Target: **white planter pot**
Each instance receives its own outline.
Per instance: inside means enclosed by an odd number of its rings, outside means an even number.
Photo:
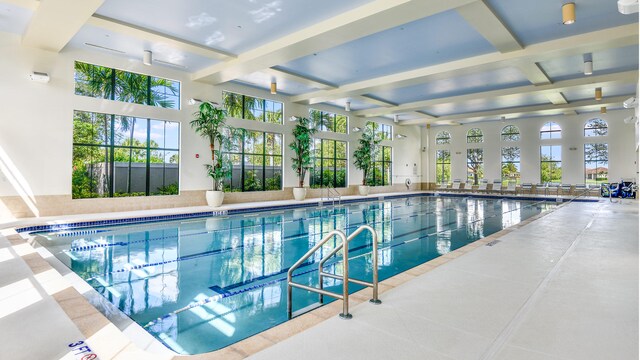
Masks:
[[[222,205],[224,198],[224,192],[222,191],[206,191],[206,195],[205,193],[207,204],[212,207],[218,207]]]
[[[298,201],[301,201],[305,199],[306,195],[307,189],[303,187],[294,187],[293,190],[294,199]]]
[[[361,185],[358,187],[359,193],[360,195],[365,196],[369,194],[370,188],[370,187],[365,185]]]

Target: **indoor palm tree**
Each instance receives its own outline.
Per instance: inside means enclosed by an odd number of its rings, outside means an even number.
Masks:
[[[370,126],[365,126],[360,139],[359,138],[358,146],[354,152],[354,166],[363,172],[362,184],[359,188],[360,195],[368,195],[369,189],[367,181],[369,175],[379,151],[379,144],[382,140],[376,136],[374,131]]]

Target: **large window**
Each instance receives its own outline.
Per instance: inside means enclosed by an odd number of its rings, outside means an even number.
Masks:
[[[592,143],[584,145],[585,173],[585,183],[590,184],[608,183],[608,144],[604,143]]]
[[[501,137],[502,141],[519,141],[520,139],[520,132],[518,127],[514,125],[508,125],[504,127],[503,128],[501,132]]]
[[[100,66],[75,61],[75,94],[92,97],[174,109],[180,109],[180,83],[176,81]]]
[[[445,184],[449,182],[451,178],[451,155],[449,150],[436,150],[436,182],[440,184]]]
[[[392,126],[384,124],[381,124],[373,122],[367,122],[366,126],[372,129],[373,131],[375,136],[382,140],[391,140],[393,135],[392,132]]]
[[[483,133],[480,129],[476,128],[471,128],[467,133],[467,143],[482,143],[483,141]]]
[[[553,139],[559,139],[562,137],[561,134],[561,128],[557,123],[553,122],[546,122],[540,130],[540,139],[542,140]]]
[[[557,145],[551,146],[541,146],[540,155],[541,181],[542,183],[546,183],[550,182],[555,183],[562,183],[562,173],[561,150],[561,146]]]
[[[602,136],[606,136],[608,132],[608,125],[606,121],[599,118],[589,119],[585,125],[584,130],[584,137]]]
[[[179,184],[179,138],[180,128],[179,123],[142,118],[78,111],[74,111],[73,124],[72,198],[85,198],[178,194]]]
[[[509,182],[513,182],[520,183],[520,147],[503,147],[501,159],[502,163],[501,169],[503,185]]]
[[[337,114],[313,109],[309,109],[309,117],[313,120],[315,124],[325,124],[318,130],[323,131],[329,131],[333,132],[346,134],[348,126],[348,117],[344,115]]]
[[[391,185],[392,181],[392,148],[388,146],[380,146],[380,148],[373,163],[373,167],[372,171],[368,175],[367,183],[372,186],[380,186]]]
[[[475,185],[477,185],[479,180],[483,179],[484,175],[483,160],[483,149],[467,149],[467,180],[471,182]]]
[[[283,103],[274,101],[225,91],[223,91],[223,104],[225,109],[230,117],[242,119],[258,121],[276,124],[283,124]]]
[[[327,139],[314,139],[313,148],[313,167],[311,170],[310,185],[312,188],[331,187],[346,187],[347,169],[347,142]]]
[[[450,144],[451,142],[451,136],[449,132],[445,131],[440,131],[436,136],[436,140],[435,138],[436,144],[437,145]]]
[[[238,152],[228,152],[233,166],[232,171],[232,175],[230,183],[225,183],[225,191],[239,192],[240,191],[255,191],[278,190],[282,190],[282,135],[273,133],[253,131],[241,129],[240,140],[241,146],[238,147]]]

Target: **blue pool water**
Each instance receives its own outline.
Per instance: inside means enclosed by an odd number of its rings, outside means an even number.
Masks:
[[[177,353],[194,354],[216,350],[287,321],[286,273],[290,266],[331,230],[340,229],[349,234],[365,223],[374,227],[379,235],[379,278],[383,280],[549,209],[555,205],[542,201],[425,196],[379,201],[354,203],[335,207],[305,208],[135,225],[92,228],[89,235],[73,236],[63,233],[39,234],[38,241],[120,310]],[[350,277],[371,281],[371,236],[365,231],[349,243]],[[332,240],[319,252],[297,270],[293,277],[296,282],[317,286],[317,261],[334,246]],[[317,303],[318,295],[294,288],[293,311],[298,310]],[[324,288],[340,293],[341,281],[325,278]],[[329,261],[326,270],[341,274],[341,265],[339,256]],[[351,293],[362,288],[350,284]]]

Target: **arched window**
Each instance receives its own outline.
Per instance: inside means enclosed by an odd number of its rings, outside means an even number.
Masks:
[[[446,144],[450,144],[451,142],[451,136],[449,132],[445,131],[440,131],[436,136],[436,143],[437,145]]]
[[[543,126],[540,131],[540,139],[544,140],[547,139],[559,139],[562,137],[561,134],[561,128],[557,123],[553,122],[548,122],[543,125]]]
[[[483,141],[483,134],[481,130],[477,128],[471,128],[467,133],[467,143],[482,143]]]
[[[608,125],[606,121],[602,119],[598,118],[593,118],[588,121],[585,125],[584,130],[584,136],[587,137],[599,136],[603,136],[607,135],[608,131]]]
[[[520,139],[520,132],[518,127],[514,125],[508,125],[502,128],[501,135],[502,141],[519,141]]]

